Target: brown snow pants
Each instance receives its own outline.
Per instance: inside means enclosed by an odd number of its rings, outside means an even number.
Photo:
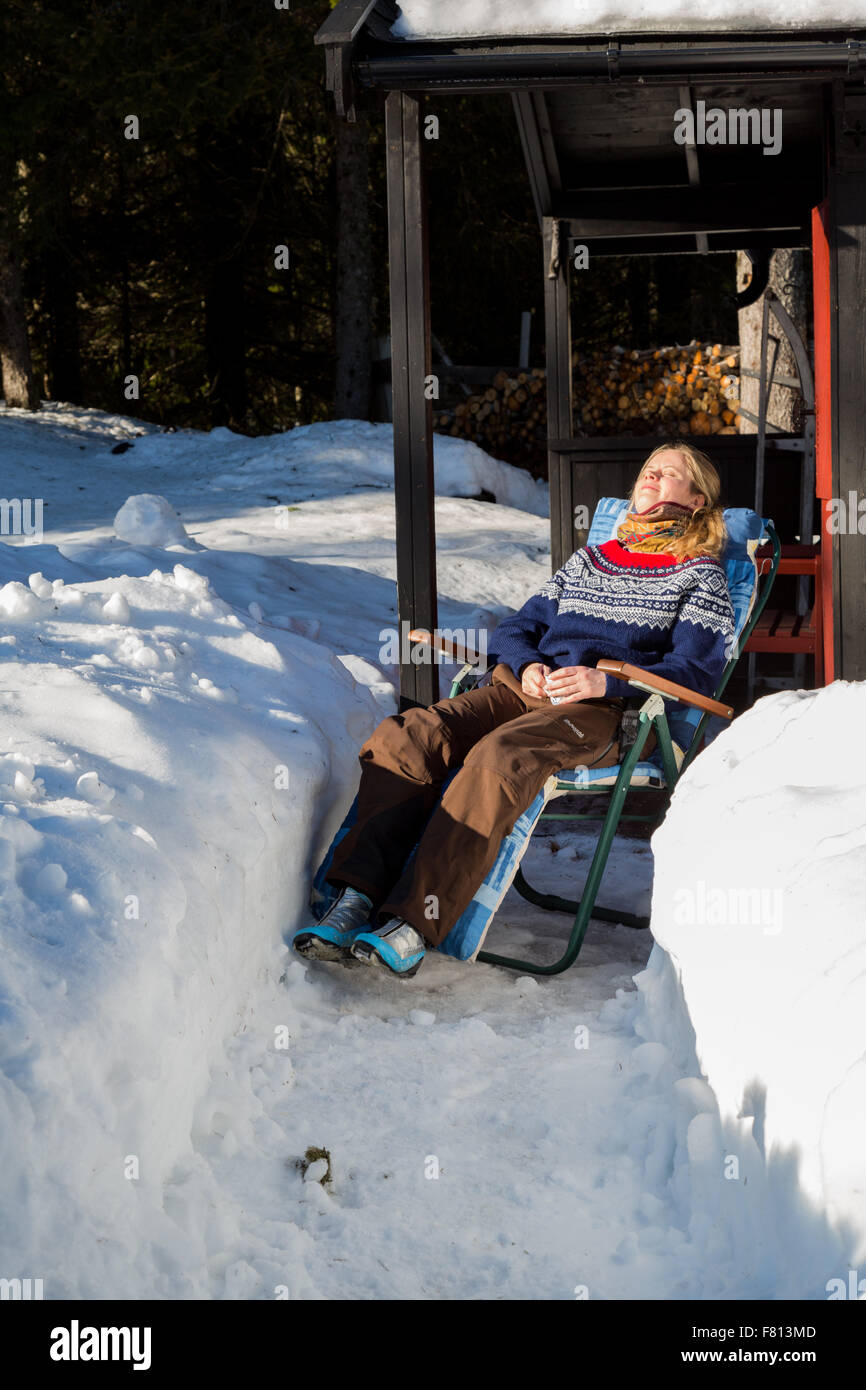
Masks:
[[[502,662],[495,667],[490,684],[385,718],[360,749],[361,778],[356,821],[337,846],[326,881],[335,886],[348,884],[372,898],[371,923],[378,927],[390,916],[404,917],[432,946],[438,945],[458,920],[495,861],[502,841],[552,773],[580,765],[606,767],[619,762],[619,729],[625,700],[595,699],[557,703],[525,695],[513,671]],[[439,800],[443,781],[455,767],[460,769]],[[418,847],[411,865],[403,867],[417,841]],[[650,752],[654,742],[652,734],[645,748]]]

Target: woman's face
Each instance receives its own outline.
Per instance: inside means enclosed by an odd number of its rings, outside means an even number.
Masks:
[[[697,491],[688,471],[684,457],[675,450],[666,450],[659,453],[642,469],[634,490],[634,511],[642,512],[661,503],[672,502],[688,506],[693,509],[705,503],[706,499],[703,494]]]

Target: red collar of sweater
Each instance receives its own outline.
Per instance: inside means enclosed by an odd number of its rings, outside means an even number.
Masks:
[[[682,563],[681,559],[666,552],[633,552],[628,550],[615,538],[597,547],[610,562],[625,566],[646,568],[655,567],[669,567]]]

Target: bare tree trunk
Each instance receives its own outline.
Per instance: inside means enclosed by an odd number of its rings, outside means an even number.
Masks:
[[[371,402],[371,324],[372,262],[368,186],[368,118],[358,109],[358,121],[351,124],[335,116],[337,222],[336,233],[335,335],[336,339],[335,418],[369,419]]]
[[[807,253],[801,249],[778,249],[771,256],[768,287],[776,293],[804,340],[808,345],[808,270]],[[764,299],[762,295],[755,303],[738,312],[741,367],[759,371],[762,314]],[[798,432],[801,427],[802,396],[799,391],[775,385],[769,395],[767,417],[769,423],[786,432]],[[775,374],[797,378],[796,362],[785,335],[771,312],[769,318],[769,333],[780,339],[775,361]],[[743,375],[740,382],[740,404],[757,417],[759,400],[759,379]],[[749,282],[752,264],[744,252],[737,252],[737,291],[742,290]],[[741,413],[740,433],[755,433],[758,425]],[[770,336],[768,340],[767,371],[773,361],[774,346]]]
[[[3,392],[6,406],[36,411],[40,405],[40,397],[33,376],[27,328],[26,310],[19,262],[13,247],[8,241],[0,239],[0,364]]]

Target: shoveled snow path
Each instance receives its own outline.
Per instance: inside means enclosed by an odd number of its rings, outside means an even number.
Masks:
[[[691,1298],[701,1291],[700,1250],[691,1250],[664,1193],[647,1190],[643,1170],[652,1125],[630,1122],[635,1100],[647,1095],[648,1082],[640,1063],[641,1042],[630,1026],[635,974],[645,963],[651,944],[650,933],[593,923],[576,967],[556,977],[532,977],[430,955],[413,981],[396,981],[363,966],[303,962],[288,950],[283,978],[270,981],[248,1025],[235,1038],[226,1054],[235,1077],[251,1075],[257,1104],[236,1111],[227,1094],[199,1153],[211,1165],[227,1224],[238,1232],[228,1249],[208,1252],[213,1297],[223,1297],[480,1299]],[[490,948],[552,960],[555,941],[564,941],[571,919],[535,908],[511,890],[489,938]],[[591,842],[587,835],[556,833],[557,854],[542,834],[530,847],[524,865],[529,881],[549,891],[581,880]],[[649,872],[648,846],[627,841],[617,848],[611,883],[631,882],[634,901],[645,903]],[[331,1183],[304,1182],[297,1162],[310,1146],[329,1151]],[[288,1026],[288,1052],[274,1045],[280,1025]],[[606,900],[624,902],[622,887]]]

